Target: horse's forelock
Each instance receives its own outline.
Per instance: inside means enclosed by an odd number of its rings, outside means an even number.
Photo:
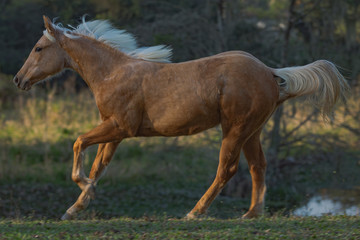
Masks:
[[[56,39],[46,30],[44,30],[43,33],[44,36],[48,38],[51,42],[56,42]]]

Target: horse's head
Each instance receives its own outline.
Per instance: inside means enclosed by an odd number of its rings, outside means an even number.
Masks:
[[[32,50],[30,54],[24,64],[20,70],[15,76],[13,80],[17,87],[23,90],[28,90],[36,83],[61,71],[65,66],[66,53],[60,45],[61,41],[59,41],[61,37],[62,32],[53,25],[48,17],[44,16],[44,22],[46,30],[44,31],[44,35],[41,37]]]

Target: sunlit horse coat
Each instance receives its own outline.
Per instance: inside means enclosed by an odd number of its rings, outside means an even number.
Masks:
[[[68,209],[61,219],[70,219],[87,206],[94,194],[94,189],[105,168],[109,163],[119,143],[125,138],[140,136],[174,136],[194,134],[221,124],[223,136],[218,169],[214,182],[186,217],[191,218],[204,213],[217,195],[237,170],[240,152],[242,149],[248,162],[252,180],[252,196],[250,210],[242,217],[247,218],[258,216],[263,213],[265,186],[266,161],[261,146],[259,138],[263,126],[278,106],[287,99],[305,95],[327,116],[339,98],[344,98],[348,85],[343,77],[332,63],[324,60],[317,61],[306,66],[277,69],[270,68],[248,53],[239,51],[226,52],[213,56],[181,63],[168,63],[171,52],[169,48],[158,46],[147,48],[137,48],[134,38],[126,32],[115,29],[106,21],[84,22],[71,30],[52,23],[48,18],[44,17],[46,31],[34,47],[24,65],[14,78],[14,83],[23,90],[29,90],[32,85],[67,68],[73,69],[80,74],[93,93],[103,122],[89,132],[78,137],[74,145],[74,160],[72,178],[83,191],[75,204]],[[100,144],[88,179],[83,170],[83,152],[89,145]]]

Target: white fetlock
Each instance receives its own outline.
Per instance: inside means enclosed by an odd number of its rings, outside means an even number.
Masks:
[[[195,219],[198,217],[196,215],[191,212],[189,212],[185,217],[184,219],[187,220]]]
[[[90,197],[90,199],[94,200],[95,198],[95,188],[94,184],[88,184],[84,189],[83,191]]]

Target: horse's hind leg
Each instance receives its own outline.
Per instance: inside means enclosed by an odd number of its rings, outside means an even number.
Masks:
[[[115,152],[118,145],[119,145],[120,141],[115,141],[117,142],[112,142],[104,144],[99,144],[97,155],[92,166],[89,177],[90,179],[94,180],[94,184],[96,185],[99,180],[104,173],[105,170],[107,166],[111,160]]]
[[[256,133],[244,144],[243,149],[245,156],[247,160],[252,179],[252,195],[250,209],[242,218],[251,218],[259,216],[263,214],[264,204],[264,199],[266,188],[265,182],[266,160],[261,146],[260,139],[260,131]]]
[[[241,134],[241,130],[237,128],[234,128],[226,134],[225,133],[223,138],[220,153],[219,163],[217,173],[215,179],[210,187],[202,197],[197,203],[195,207],[187,214],[186,218],[190,219],[194,218],[198,215],[205,213],[211,203],[219,193],[226,184],[237,171],[238,167],[240,151],[241,151],[242,145],[246,138]]]

